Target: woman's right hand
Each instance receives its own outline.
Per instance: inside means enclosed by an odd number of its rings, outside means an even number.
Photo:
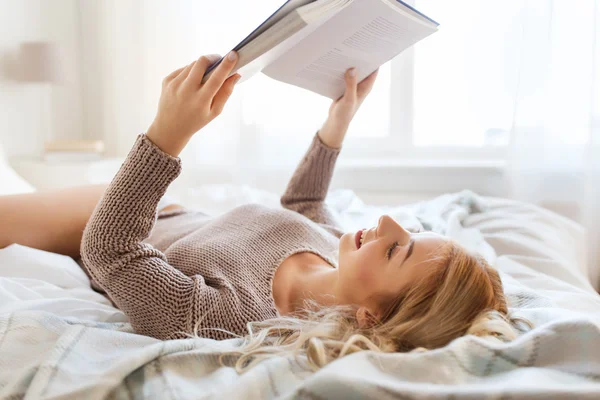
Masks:
[[[179,155],[193,135],[205,126],[220,114],[233,91],[235,85],[240,77],[239,73],[227,78],[236,65],[238,58],[237,53],[231,52],[214,71],[208,80],[203,85],[201,82],[207,69],[221,57],[212,55],[204,56],[187,66],[174,71],[163,80],[162,91],[156,116],[146,134],[149,139],[162,150],[175,157]]]

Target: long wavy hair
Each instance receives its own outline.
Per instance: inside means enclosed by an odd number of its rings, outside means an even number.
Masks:
[[[314,303],[307,303],[305,308],[291,317],[282,317],[247,324],[249,332],[237,350],[223,354],[220,359],[222,365],[226,365],[225,360],[235,360],[235,368],[241,374],[266,358],[284,355],[305,356],[311,369],[316,370],[337,359],[349,354],[365,350],[380,352],[398,352],[421,351],[443,347],[455,339],[466,334],[476,335],[494,341],[510,341],[518,336],[517,323],[532,327],[527,320],[510,317],[499,273],[481,256],[468,251],[453,241],[448,241],[428,263],[427,273],[418,281],[387,301],[388,305],[381,319],[368,328],[360,328],[356,318],[357,307],[349,306],[321,307]]]

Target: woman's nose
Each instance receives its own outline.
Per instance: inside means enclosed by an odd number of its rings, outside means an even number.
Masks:
[[[378,229],[379,235],[383,235],[388,234],[393,235],[399,239],[396,240],[402,241],[406,241],[410,240],[410,233],[406,230],[391,217],[388,215],[382,215],[379,220],[379,225]]]

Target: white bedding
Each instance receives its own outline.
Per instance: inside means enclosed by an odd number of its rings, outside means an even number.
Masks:
[[[237,341],[185,340],[165,342],[133,334],[124,315],[100,295],[91,290],[86,276],[71,258],[16,245],[0,250],[0,398],[168,398],[186,399],[205,398],[334,398],[345,399],[366,396],[374,398],[446,398],[450,395],[472,398],[564,398],[566,394],[574,394],[579,398],[600,398],[600,296],[593,291],[580,258],[583,233],[580,226],[555,214],[531,205],[501,199],[481,198],[469,192],[463,192],[404,207],[377,207],[364,205],[352,192],[339,190],[331,193],[328,202],[339,211],[348,231],[373,226],[382,213],[388,213],[406,226],[415,227],[421,225],[453,237],[465,246],[482,252],[500,271],[512,310],[535,323],[536,328],[508,345],[492,345],[478,338],[464,336],[442,349],[423,353],[378,355],[370,352],[349,356],[312,375],[296,360],[279,358],[268,361],[240,377],[230,368],[218,368],[215,355],[220,350],[232,348]],[[212,185],[195,192],[196,206],[216,214],[248,201],[278,207],[278,195],[248,188]]]
[[[23,193],[30,193],[35,191],[35,188],[26,181],[20,176],[14,170],[8,163],[1,142],[0,144],[0,195],[9,195]]]

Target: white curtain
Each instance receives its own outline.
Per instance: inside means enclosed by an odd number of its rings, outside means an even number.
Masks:
[[[600,285],[600,254],[598,248],[600,241],[600,214],[598,210],[600,202],[600,146],[600,53],[599,0],[531,0],[523,3],[522,13],[516,22],[521,33],[520,41],[513,43],[519,50],[519,67],[517,90],[515,95],[511,145],[509,151],[509,163],[508,174],[512,197],[558,210],[583,225],[587,233],[587,251],[582,245],[582,263],[597,290]]]

